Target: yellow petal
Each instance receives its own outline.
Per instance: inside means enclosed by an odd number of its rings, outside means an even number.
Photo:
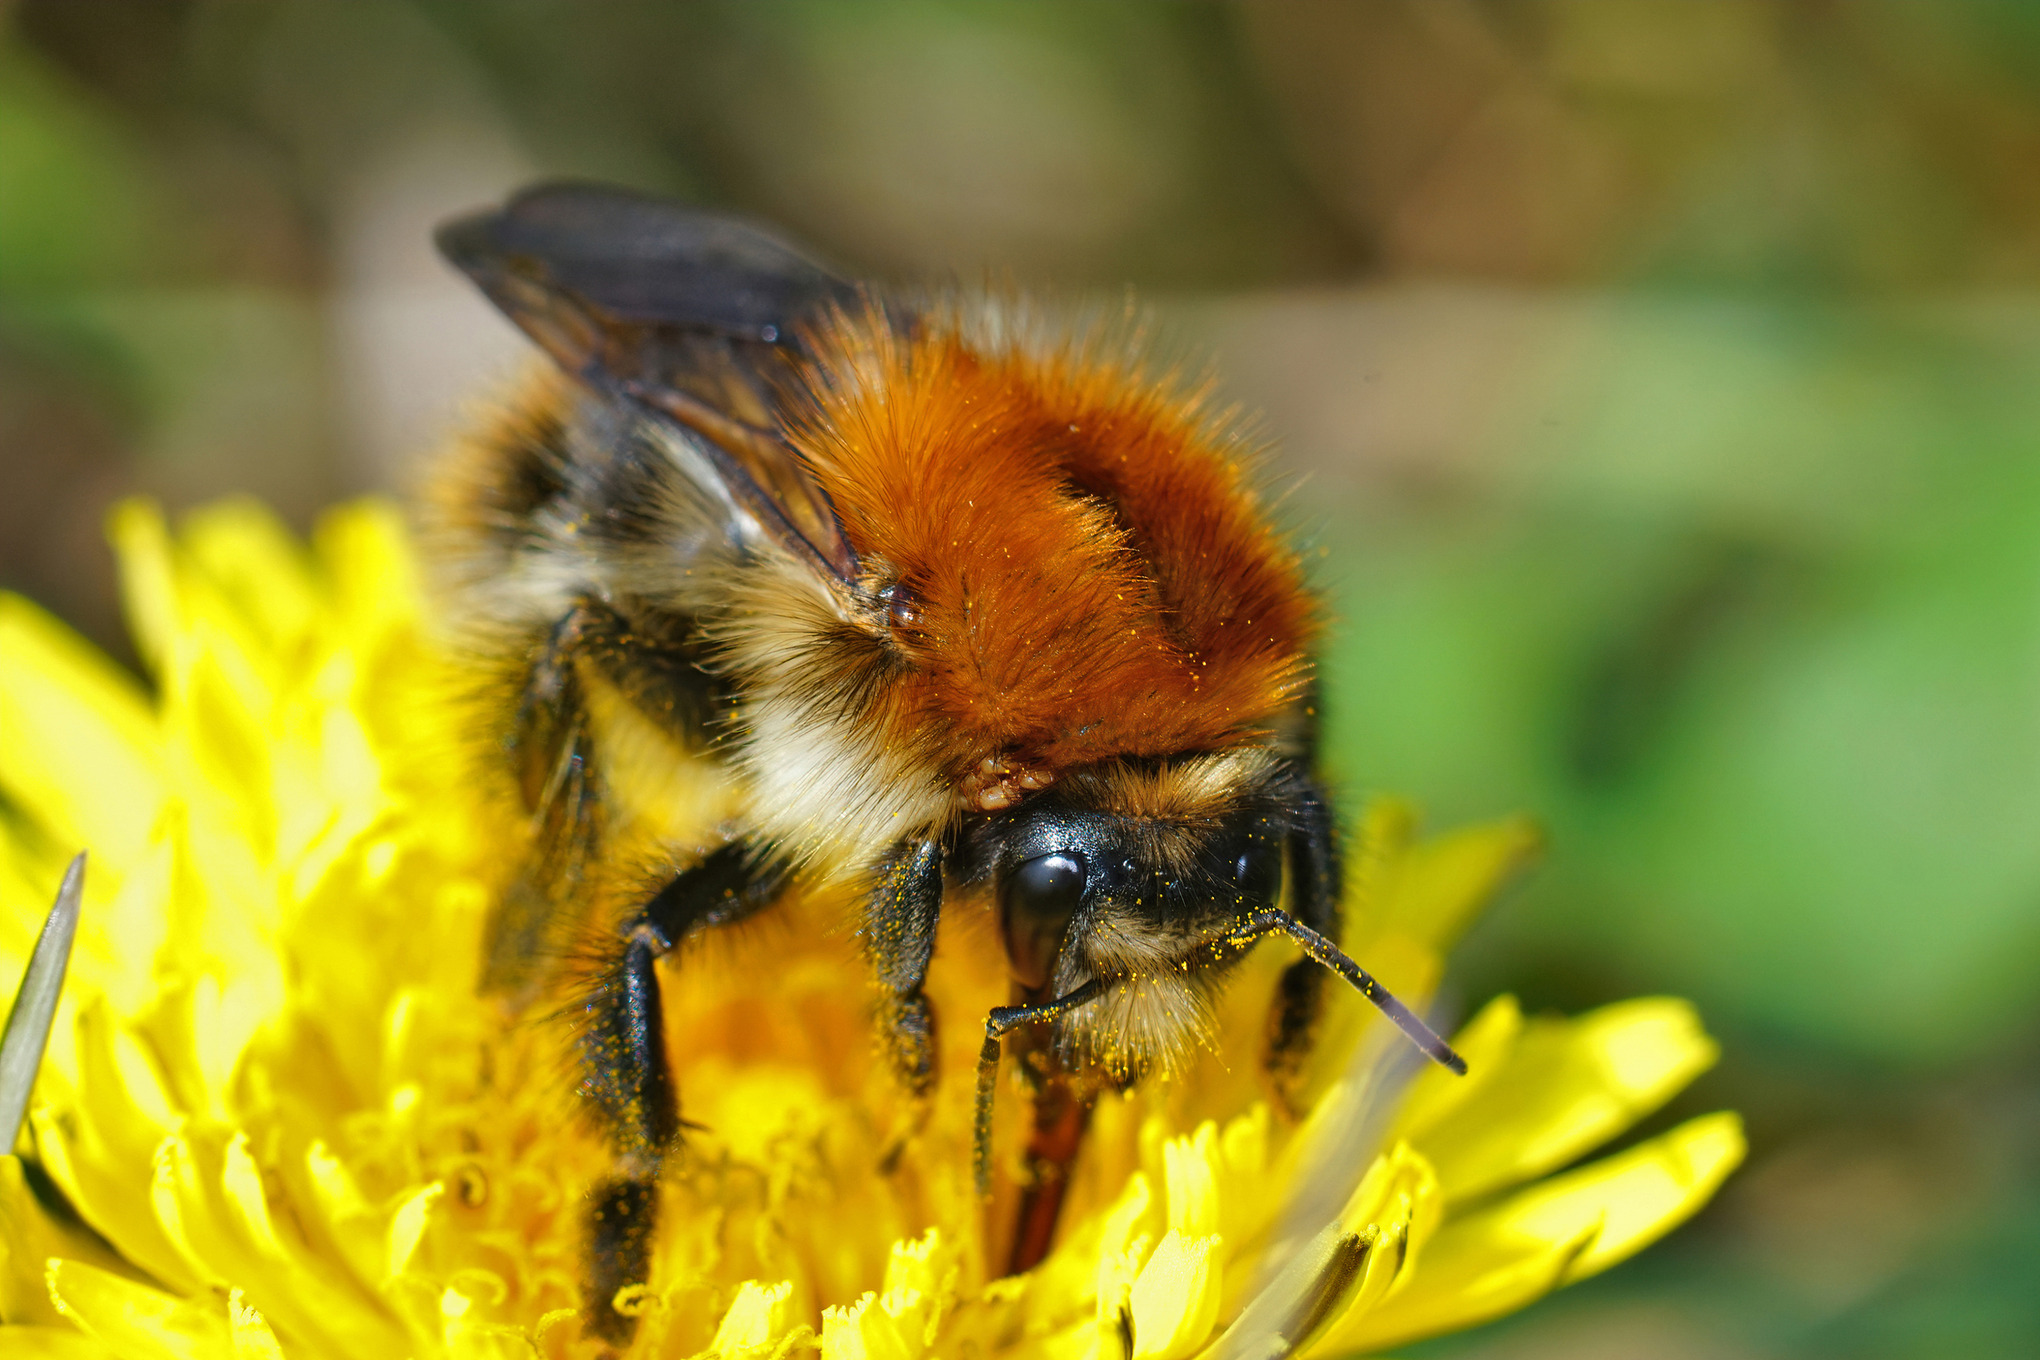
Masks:
[[[1437,1116],[1417,1141],[1437,1171],[1448,1201],[1463,1201],[1532,1178],[1576,1159],[1653,1111],[1715,1061],[1718,1052],[1689,1003],[1672,999],[1641,999],[1608,1006],[1575,1019],[1539,1018],[1527,1024],[1498,1070],[1454,1108]]]
[[[88,848],[94,856],[94,873],[121,872],[146,846],[164,796],[156,718],[140,688],[74,632],[22,597],[0,593],[0,789],[15,806],[30,810],[45,832],[65,849]]]
[[[1638,1146],[1521,1191],[1489,1209],[1447,1223],[1435,1236],[1408,1287],[1338,1336],[1339,1342],[1354,1349],[1377,1349],[1470,1326],[1518,1308],[1548,1290],[1598,1272],[1634,1254],[1699,1210],[1743,1157],[1745,1145],[1738,1116],[1724,1113],[1698,1117]]]
[[[953,1249],[948,1246],[938,1228],[930,1228],[921,1238],[895,1242],[890,1250],[883,1288],[884,1293],[910,1291],[925,1295],[935,1295],[945,1291],[953,1284],[956,1272]]]
[[[127,1259],[160,1282],[181,1288],[197,1288],[200,1282],[188,1274],[182,1256],[157,1224],[147,1186],[156,1147],[179,1120],[152,1061],[131,1032],[116,1022],[101,998],[82,1007],[74,1032],[79,1074],[74,1104],[83,1118],[63,1118],[50,1107],[37,1107],[30,1112],[42,1163],[80,1215]]]
[[[147,669],[160,676],[182,623],[172,546],[161,508],[151,500],[137,497],[118,502],[106,517],[107,536],[119,560],[121,588],[129,634]]]
[[[1568,1270],[1597,1230],[1590,1227],[1574,1240],[1556,1243],[1524,1242],[1509,1244],[1443,1231],[1427,1248],[1422,1270],[1411,1273],[1406,1289],[1371,1311],[1354,1316],[1336,1332],[1320,1337],[1314,1353],[1325,1354],[1395,1345],[1411,1339],[1459,1330],[1514,1312],[1561,1285]]]
[[[520,1329],[493,1326],[485,1327],[461,1327],[452,1332],[445,1341],[448,1360],[537,1360],[539,1352]]]
[[[1232,1323],[1198,1356],[1198,1360],[1275,1360],[1308,1343],[1330,1315],[1343,1311],[1360,1288],[1368,1258],[1377,1246],[1376,1234],[1353,1234],[1334,1222],[1294,1253],[1247,1303]]]
[[[1481,906],[1535,855],[1543,839],[1534,825],[1521,817],[1457,830],[1419,841],[1416,814],[1407,801],[1377,797],[1364,808],[1349,858],[1345,907],[1348,946],[1364,949],[1380,938],[1398,935],[1433,953],[1448,947]]]
[[[1147,1174],[1134,1172],[1119,1199],[1098,1221],[1097,1243],[1092,1264],[1093,1327],[1101,1345],[1110,1338],[1116,1344],[1127,1314],[1127,1298],[1154,1244],[1154,1233],[1144,1230],[1151,1217],[1153,1198]],[[1037,1272],[1045,1284],[1057,1283],[1057,1277],[1047,1272]]]
[[[435,1182],[418,1189],[401,1202],[390,1220],[386,1235],[385,1278],[396,1278],[408,1269],[430,1225],[433,1209],[444,1193],[445,1185]]]
[[[1124,1253],[1135,1239],[1141,1235],[1143,1227],[1152,1216],[1154,1201],[1150,1178],[1142,1171],[1130,1175],[1119,1197],[1099,1220],[1099,1240],[1097,1249],[1101,1256]]]
[[[1412,847],[1399,875],[1386,928],[1413,937],[1435,950],[1446,950],[1493,895],[1536,856],[1544,838],[1533,822],[1522,818],[1514,818],[1453,831],[1422,840]]]
[[[1215,1236],[1192,1237],[1173,1231],[1164,1234],[1130,1289],[1127,1302],[1133,1329],[1133,1360],[1175,1360],[1190,1353],[1207,1339],[1217,1319],[1223,1280],[1218,1251],[1221,1240]]]
[[[253,709],[266,710],[296,648],[290,639],[271,636],[264,615],[275,608],[248,598],[252,595],[289,593],[289,578],[305,581],[304,568],[289,563],[290,548],[280,545],[278,561],[256,546],[260,531],[242,532],[256,513],[228,506],[193,513],[181,542],[173,544],[156,505],[133,499],[115,508],[108,530],[121,559],[124,592],[139,646],[165,693],[174,700],[182,682],[182,672],[197,656],[208,656],[235,677],[237,698]],[[254,559],[237,568],[220,549],[222,539],[240,538]],[[214,516],[225,533],[211,531]]]
[[[1436,1216],[1436,1182],[1427,1165],[1404,1144],[1375,1160],[1337,1217],[1287,1258],[1243,1308],[1232,1324],[1198,1360],[1275,1360],[1296,1350],[1311,1348],[1327,1327],[1337,1331],[1345,1318],[1364,1313],[1393,1289],[1414,1258],[1416,1242],[1428,1234]]]
[[[205,1179],[190,1141],[179,1134],[165,1138],[156,1150],[150,1198],[159,1227],[175,1249],[187,1273],[221,1291],[230,1283],[221,1271],[229,1254],[206,1205]]]
[[[1467,1073],[1457,1075],[1435,1064],[1427,1064],[1410,1083],[1392,1136],[1416,1143],[1496,1077],[1513,1050],[1523,1026],[1523,1017],[1514,996],[1497,996],[1451,1038],[1452,1047],[1467,1061]]]
[[[346,1164],[321,1141],[315,1140],[306,1150],[304,1161],[307,1188],[319,1222],[358,1281],[371,1287],[383,1283],[388,1277],[388,1240],[385,1226],[358,1186]]]
[[[1229,1121],[1218,1134],[1217,1155],[1213,1162],[1218,1186],[1218,1219],[1215,1229],[1236,1256],[1263,1240],[1286,1207],[1285,1196],[1267,1193],[1273,1182],[1270,1109],[1264,1101],[1257,1101],[1246,1113]]]
[[[12,1360],[119,1360],[118,1354],[104,1343],[68,1325],[57,1327],[0,1325],[0,1354]]]
[[[1353,942],[1357,927],[1373,928],[1388,916],[1390,895],[1395,891],[1401,868],[1418,831],[1415,809],[1401,798],[1379,797],[1367,802],[1358,820],[1345,871],[1345,894],[1346,942]]]
[[[244,1240],[263,1258],[278,1262],[286,1261],[290,1254],[278,1234],[270,1212],[260,1170],[251,1153],[247,1133],[235,1133],[226,1148],[222,1160],[220,1184],[228,1216]]]
[[[212,1360],[232,1353],[228,1320],[214,1299],[205,1304],[188,1301],[75,1261],[55,1260],[49,1262],[46,1279],[50,1295],[58,1310],[87,1333],[131,1360]]]
[[[478,1299],[485,1300],[489,1308],[501,1304],[505,1290],[501,1279],[486,1271],[457,1272],[458,1286],[450,1286],[441,1294],[442,1343],[448,1360],[535,1360],[537,1351],[528,1335],[521,1329],[486,1322],[474,1309]]]
[[[720,1355],[735,1356],[769,1347],[791,1326],[792,1283],[785,1280],[769,1286],[754,1280],[744,1282],[718,1326],[710,1349]]]
[[[247,1303],[241,1289],[230,1290],[228,1302],[230,1330],[235,1360],[283,1360],[282,1352],[273,1332],[261,1314]]]
[[[215,837],[207,851],[261,863],[273,854],[278,809],[275,801],[269,706],[262,679],[246,674],[245,659],[223,644],[194,648],[176,673],[166,679],[163,721],[165,762],[193,809],[195,827]]]
[[[923,1346],[933,1344],[944,1314],[952,1302],[958,1272],[954,1249],[948,1246],[938,1228],[931,1228],[920,1239],[896,1241],[892,1246],[880,1296],[880,1305],[894,1321],[902,1336]]]
[[[1033,1316],[1047,1321],[1048,1314],[1084,1329],[1092,1322],[1076,1320],[1086,1314],[1115,1336],[1125,1295],[1159,1232],[1160,1209],[1148,1174],[1136,1171],[1129,1174],[1116,1199],[1108,1206],[1071,1225],[1045,1262],[1023,1278],[1028,1306]]]
[[[393,625],[406,625],[415,618],[422,595],[416,563],[404,525],[404,513],[390,502],[372,499],[353,502],[328,511],[316,526],[313,545],[335,607],[353,635],[372,642]]]
[[[277,651],[296,646],[315,621],[318,603],[311,577],[309,556],[271,511],[250,498],[235,497],[193,510],[183,521],[182,547],[196,568],[203,571],[224,600],[231,604],[270,650]]]
[[[867,1293],[850,1306],[824,1308],[821,1350],[824,1360],[915,1360],[924,1350],[920,1345],[910,1345],[890,1316],[880,1307],[876,1293]]]
[[[1436,1230],[1442,1211],[1437,1175],[1424,1157],[1401,1142],[1375,1163],[1354,1193],[1337,1222],[1348,1234],[1376,1233],[1377,1247],[1366,1264],[1366,1277],[1349,1311],[1363,1311],[1396,1285]]]
[[[0,1155],[0,1321],[10,1324],[59,1324],[62,1318],[50,1303],[44,1278],[46,1261],[53,1256],[79,1259],[115,1273],[132,1274],[134,1269],[118,1259],[97,1237],[70,1220],[53,1216],[44,1209],[25,1179],[20,1158]],[[11,1354],[2,1346],[0,1354]]]
[[[269,1194],[245,1133],[235,1133],[218,1154],[217,1196],[207,1207],[220,1219],[219,1237],[230,1245],[226,1269],[244,1288],[288,1334],[330,1336],[350,1355],[395,1351],[402,1341],[385,1317],[349,1288],[338,1263],[321,1260],[298,1246],[295,1233],[287,1243],[269,1206]]]
[[[1216,1123],[1208,1120],[1201,1123],[1190,1136],[1170,1139],[1163,1148],[1168,1230],[1187,1237],[1209,1236],[1217,1233],[1220,1215],[1218,1186],[1222,1170]]]
[[[1599,1223],[1599,1232],[1566,1274],[1568,1284],[1599,1272],[1634,1254],[1700,1209],[1742,1159],[1747,1149],[1739,1115],[1722,1112],[1698,1117],[1636,1147],[1524,1191],[1483,1214],[1496,1228],[1550,1242],[1569,1240],[1591,1223]]]

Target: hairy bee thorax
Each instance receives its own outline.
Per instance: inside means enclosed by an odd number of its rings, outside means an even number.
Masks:
[[[719,615],[705,627],[744,695],[736,754],[780,830],[814,859],[866,851],[909,830],[1014,807],[1073,769],[1120,756],[1151,757],[1265,744],[1286,726],[1307,685],[1314,617],[1293,556],[1261,517],[1241,478],[1239,445],[1196,406],[1079,347],[1051,351],[975,336],[951,317],[904,330],[877,311],[834,311],[811,329],[811,361],[792,384],[788,437],[842,521],[846,538],[882,584],[856,593],[831,588],[767,548],[729,576]]]

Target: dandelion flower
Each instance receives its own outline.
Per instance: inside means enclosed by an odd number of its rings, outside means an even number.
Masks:
[[[509,1023],[476,993],[482,927],[506,829],[471,784],[448,729],[460,720],[422,629],[413,558],[396,513],[375,503],[335,511],[306,550],[256,506],[232,502],[195,514],[175,537],[150,508],[125,506],[113,521],[138,647],[156,683],[148,693],[29,602],[0,596],[0,978],[18,977],[65,862],[80,847],[93,855],[71,973],[17,1156],[0,1157],[0,1352],[12,1357],[567,1357],[602,1353],[578,1321],[579,1196],[604,1170],[605,1151],[570,1106],[557,1025]],[[968,1023],[946,1026],[942,1094],[902,1157],[886,1157],[910,1119],[869,1039],[870,993],[839,903],[813,901],[782,923],[680,959],[668,1019],[688,1118],[700,1126],[667,1178],[651,1277],[616,1300],[639,1319],[629,1355],[915,1360],[924,1355],[1126,1360],[1362,1353],[1484,1321],[1625,1259],[1701,1206],[1743,1152],[1733,1115],[1702,1116],[1603,1159],[1574,1164],[1666,1100],[1715,1057],[1684,1002],[1637,1000],[1571,1019],[1524,1016],[1506,997],[1480,1011],[1454,1040],[1472,1075],[1416,1074],[1363,1000],[1337,996],[1292,1117],[1270,1109],[1253,1056],[1284,947],[1263,944],[1225,994],[1221,1047],[1169,1082],[1100,1100],[1050,1255],[1025,1276],[994,1278],[1013,1190],[983,1205],[971,1186],[969,1089],[977,1035]],[[1403,809],[1380,804],[1356,835],[1345,947],[1406,997],[1430,991],[1451,938],[1530,847],[1513,822],[1420,841]],[[982,1014],[1004,989],[984,942],[948,926],[933,998],[949,1016]],[[1004,1091],[998,1145],[1013,1148],[1025,1102]]]

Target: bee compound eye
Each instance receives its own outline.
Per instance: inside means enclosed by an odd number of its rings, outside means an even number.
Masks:
[[[1089,875],[1083,855],[1072,851],[1059,851],[1031,858],[1014,867],[1002,880],[999,891],[1001,927],[1010,967],[1016,980],[1031,988],[1045,987],[1050,979],[1069,921],[1083,897]]]
[[[1231,867],[1234,885],[1244,897],[1271,904],[1279,897],[1282,879],[1281,847],[1278,842],[1254,836],[1235,848]]]
[[[1069,916],[1081,897],[1087,880],[1087,867],[1082,855],[1075,852],[1055,852],[1025,861],[1015,869],[1010,881],[1017,901],[1036,914]]]

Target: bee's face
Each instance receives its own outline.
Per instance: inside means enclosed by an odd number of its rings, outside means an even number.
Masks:
[[[1030,993],[1065,992],[1091,977],[1108,980],[1183,968],[1254,910],[1275,905],[1282,891],[1285,820],[1262,761],[1206,755],[1159,768],[1122,764],[1073,779],[989,823],[979,841],[1012,976]]]

